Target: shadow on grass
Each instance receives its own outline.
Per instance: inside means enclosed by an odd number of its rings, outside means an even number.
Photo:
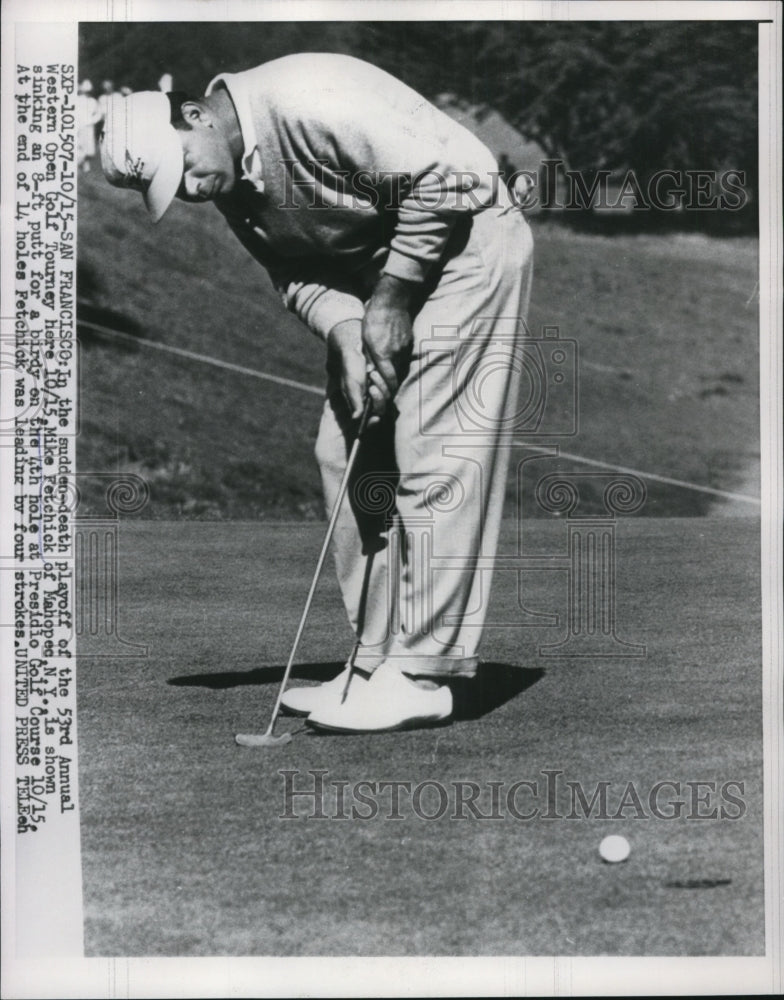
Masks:
[[[475,680],[456,679],[451,684],[454,701],[454,709],[453,716],[455,720],[464,720],[477,719],[493,711],[523,692],[544,676],[545,671],[540,668],[530,668],[495,662],[486,662],[479,665]]]
[[[177,676],[169,679],[166,684],[177,686],[205,687],[217,690],[243,686],[254,686],[281,682],[285,669],[283,665],[257,668],[247,671],[231,671]],[[344,669],[344,662],[295,664],[292,669],[291,678],[323,682],[330,680]]]
[[[479,664],[475,680],[455,679],[451,684],[454,700],[454,720],[478,719],[511,700],[531,686],[545,674],[542,668],[525,668],[506,663],[488,662]],[[185,675],[170,678],[166,683],[172,686],[203,687],[219,690],[244,686],[252,686],[281,683],[285,667],[276,665],[245,671],[232,671]],[[330,680],[342,671],[344,664],[337,662],[299,664],[293,667],[291,677],[295,679],[323,682]]]

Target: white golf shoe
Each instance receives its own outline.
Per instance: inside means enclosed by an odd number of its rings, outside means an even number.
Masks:
[[[453,701],[450,689],[445,685],[430,689],[419,686],[396,667],[387,662],[378,667],[366,683],[351,687],[345,701],[341,703],[340,698],[321,703],[312,710],[307,720],[307,725],[320,730],[350,733],[363,733],[393,731],[441,724],[449,721],[453,708]]]
[[[281,701],[281,707],[287,714],[299,716],[307,716],[317,707],[330,705],[334,702],[340,703],[345,688],[349,673],[349,667],[347,664],[343,671],[331,680],[317,685],[302,687],[290,688],[284,692]],[[355,668],[350,682],[349,691],[368,683],[369,677]]]

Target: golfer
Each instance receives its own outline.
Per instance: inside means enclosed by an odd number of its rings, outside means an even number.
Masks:
[[[101,147],[103,170],[111,184],[139,189],[155,223],[176,197],[187,202],[213,202],[247,250],[266,268],[286,304],[325,344],[328,385],[316,448],[327,507],[332,509],[366,396],[375,414],[360,446],[355,476],[334,535],[338,579],[356,644],[343,673],[329,683],[287,690],[282,705],[318,729],[348,733],[392,730],[445,723],[454,711],[450,679],[475,677],[506,483],[532,269],[532,241],[527,224],[511,203],[494,158],[479,140],[400,81],[362,60],[335,54],[295,54],[213,80],[202,98],[149,91],[111,100]]]

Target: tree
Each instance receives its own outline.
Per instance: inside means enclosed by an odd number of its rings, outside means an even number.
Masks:
[[[430,22],[340,22],[83,24],[80,72],[96,81],[107,77],[140,88],[153,87],[163,72],[173,73],[176,88],[199,94],[210,77],[221,71],[236,71],[294,51],[343,51],[377,63],[430,98],[447,90],[472,103],[497,109],[527,138],[536,140],[550,157],[562,160],[590,184],[598,171],[633,172],[642,185],[658,170],[739,170],[745,172],[747,191],[757,189],[757,25],[750,22],[534,22],[516,21]]]
[[[485,35],[477,69],[487,81],[487,100],[528,136],[537,140],[547,153],[589,176],[599,170],[634,171],[642,181],[658,169],[744,169],[751,185],[757,182],[757,25],[749,22],[606,22],[547,23],[515,23],[511,39],[509,25],[492,24]]]

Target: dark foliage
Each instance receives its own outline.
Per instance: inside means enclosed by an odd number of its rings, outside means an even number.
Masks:
[[[528,138],[536,140],[547,154],[583,174],[589,184],[597,171],[634,172],[642,185],[658,170],[741,170],[745,175],[744,189],[751,194],[750,212],[756,214],[757,152],[757,25],[750,22],[365,22],[90,24],[82,25],[81,74],[141,89],[153,88],[163,72],[172,72],[177,87],[198,94],[216,72],[239,70],[296,51],[334,51],[355,54],[389,70],[429,97],[448,91],[473,104],[497,109]]]

